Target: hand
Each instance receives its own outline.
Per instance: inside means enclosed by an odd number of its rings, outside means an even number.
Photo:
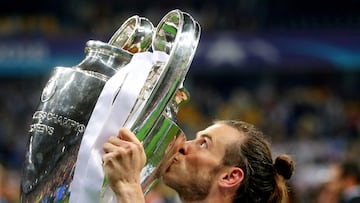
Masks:
[[[104,171],[109,184],[117,196],[122,196],[122,198],[133,194],[128,193],[133,193],[138,195],[140,189],[142,199],[143,198],[143,194],[141,190],[140,181],[140,173],[144,166],[146,161],[146,157],[143,146],[134,134],[130,131],[124,128],[121,128],[117,137],[110,137],[108,141],[103,146],[104,151],[105,153],[102,158]]]

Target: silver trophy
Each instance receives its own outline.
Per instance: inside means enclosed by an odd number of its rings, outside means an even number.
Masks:
[[[87,55],[81,63],[73,67],[55,67],[42,93],[39,105],[33,115],[29,133],[30,134],[21,183],[21,202],[68,202],[71,194],[70,185],[72,181],[77,159],[77,155],[84,132],[99,96],[106,82],[118,71],[129,63],[134,53],[151,50],[164,52],[169,55],[169,60],[165,63],[158,63],[152,68],[142,89],[128,117],[130,121],[136,119],[131,129],[143,143],[147,157],[147,161],[142,178],[143,191],[149,191],[158,178],[161,168],[166,158],[172,152],[171,148],[178,138],[185,139],[182,131],[176,124],[176,115],[179,107],[189,99],[189,94],[183,86],[183,82],[192,60],[198,44],[200,35],[200,26],[190,15],[179,10],[174,10],[166,14],[155,29],[150,21],[145,18],[134,16],[128,19],[118,30],[107,43],[96,41],[88,41],[85,50]],[[105,180],[104,191],[107,187]]]
[[[176,151],[177,145],[185,140],[185,135],[176,123],[176,116],[180,107],[190,99],[190,95],[187,90],[182,86],[195,53],[200,38],[201,30],[200,25],[187,13],[178,10],[174,10],[165,15],[158,25],[152,41],[152,50],[161,51],[167,53],[170,57],[167,63],[157,64],[153,67],[134,107],[133,112],[139,111],[138,107],[144,102],[146,102],[145,106],[140,110],[141,114],[129,114],[128,119],[130,120],[133,115],[137,115],[137,118],[131,129],[143,144],[147,158],[147,162],[143,170],[141,178],[141,184],[145,195],[157,183],[162,172],[169,164],[170,158]],[[111,189],[107,186],[105,181],[100,202],[104,203],[113,202]]]

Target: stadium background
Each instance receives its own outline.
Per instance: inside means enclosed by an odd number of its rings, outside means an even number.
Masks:
[[[77,64],[83,59],[85,43],[91,39],[107,41],[123,22],[132,15],[145,16],[156,25],[167,12],[176,8],[189,12],[202,25],[202,33],[200,43],[186,80],[185,85],[191,94],[191,101],[180,110],[178,118],[180,126],[190,135],[208,124],[214,119],[229,118],[240,119],[256,124],[270,136],[276,153],[285,152],[293,155],[297,164],[297,169],[291,185],[294,196],[291,202],[310,202],[315,199],[317,190],[329,177],[329,168],[332,164],[350,157],[356,159],[359,163],[360,99],[359,89],[360,85],[360,2],[355,0],[334,1],[280,0],[211,0],[207,1],[193,0],[185,0],[180,2],[160,0],[154,1],[137,0],[127,1],[106,0],[102,1],[88,0],[64,1],[38,0],[2,0],[0,4],[0,178],[0,197],[10,202],[17,202],[20,173],[28,138],[27,133],[30,120],[39,100],[39,96],[52,68],[56,66],[72,66]]]

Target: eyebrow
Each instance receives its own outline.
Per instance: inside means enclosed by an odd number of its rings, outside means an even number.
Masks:
[[[208,138],[212,143],[213,140],[211,136],[207,134],[203,134],[199,135],[195,138]]]

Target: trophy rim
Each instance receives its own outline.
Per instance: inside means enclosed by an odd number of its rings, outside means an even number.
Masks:
[[[115,46],[98,40],[90,40],[86,42],[85,53],[87,53],[91,51],[91,48],[95,49],[97,51],[102,50],[106,50],[106,53],[110,53],[112,54],[125,56],[131,58],[132,58],[133,55],[134,54],[126,50]]]

